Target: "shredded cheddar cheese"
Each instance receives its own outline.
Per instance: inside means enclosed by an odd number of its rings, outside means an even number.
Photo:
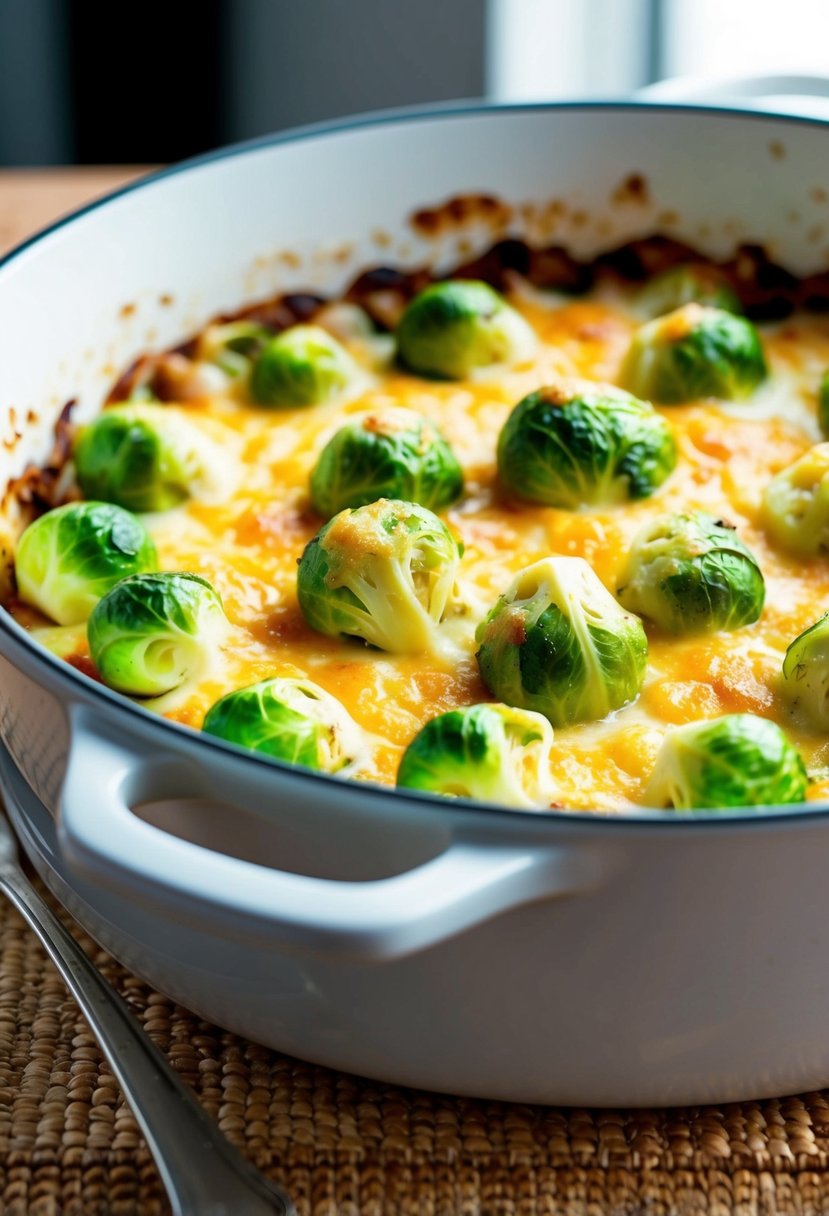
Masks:
[[[404,373],[392,364],[374,365],[361,340],[349,347],[364,369],[357,395],[307,409],[259,409],[229,392],[171,405],[224,450],[232,491],[216,501],[192,501],[169,512],[144,518],[158,547],[161,569],[194,571],[210,580],[221,596],[234,630],[208,677],[161,707],[170,718],[198,729],[211,705],[226,692],[276,674],[308,677],[336,697],[375,743],[361,778],[392,783],[404,748],[425,721],[448,709],[490,699],[476,669],[474,629],[518,571],[549,554],[584,557],[611,593],[633,536],[645,521],[661,513],[699,509],[731,522],[761,564],[768,591],[761,620],[746,629],[672,640],[650,631],[648,672],[640,698],[603,721],[557,730],[551,756],[559,804],[572,809],[624,810],[640,797],[667,728],[744,710],[771,718],[783,726],[812,770],[829,763],[829,740],[799,729],[778,690],[783,653],[793,638],[829,608],[829,558],[797,559],[772,545],[762,524],[761,495],[770,478],[818,441],[814,389],[829,360],[829,320],[805,314],[760,329],[772,375],[751,401],[736,405],[706,401],[662,408],[678,442],[678,468],[650,498],[608,509],[572,512],[519,503],[504,496],[496,483],[495,454],[498,434],[513,406],[528,392],[566,377],[613,384],[637,322],[624,291],[609,288],[577,303],[555,295],[546,304],[524,291],[509,297],[540,338],[537,354],[517,367],[482,371],[461,383],[429,381]],[[441,428],[464,468],[465,496],[442,516],[465,547],[459,574],[468,612],[450,625],[456,645],[450,653],[397,656],[373,650],[357,642],[323,637],[308,628],[297,607],[296,562],[323,522],[310,508],[307,483],[317,455],[339,425],[356,415],[370,414],[378,431],[396,425],[393,406],[413,410]],[[60,632],[22,608],[20,619],[57,650]],[[79,661],[88,655],[81,629],[61,648]],[[829,783],[814,784],[813,796],[824,797]]]

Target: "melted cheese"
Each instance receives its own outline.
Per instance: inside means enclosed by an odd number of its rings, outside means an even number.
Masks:
[[[557,731],[552,756],[558,803],[570,808],[624,809],[639,798],[666,730],[672,725],[744,710],[772,718],[786,729],[812,770],[829,764],[829,741],[800,730],[777,692],[781,661],[788,642],[829,607],[829,559],[798,560],[772,549],[759,522],[760,497],[768,479],[819,439],[815,418],[815,388],[829,361],[829,320],[804,315],[761,330],[773,375],[750,403],[734,405],[703,402],[665,408],[679,448],[679,467],[651,499],[609,510],[574,513],[502,501],[495,482],[495,451],[498,433],[513,405],[527,392],[565,376],[613,383],[637,320],[623,295],[606,293],[577,303],[520,290],[512,299],[542,339],[536,358],[520,367],[477,374],[472,382],[434,384],[373,364],[371,343],[356,341],[350,347],[366,372],[356,395],[345,401],[305,410],[264,410],[221,396],[177,406],[224,446],[237,489],[224,502],[192,503],[163,515],[145,517],[159,549],[161,569],[195,571],[211,580],[221,595],[234,632],[209,677],[155,705],[166,716],[198,728],[212,702],[231,689],[277,674],[305,675],[339,698],[374,743],[361,777],[392,783],[402,751],[420,727],[437,712],[487,699],[474,658],[474,626],[522,567],[551,553],[584,556],[612,592],[632,535],[648,518],[663,512],[699,508],[731,521],[762,564],[768,599],[760,622],[738,631],[676,641],[651,636],[648,674],[640,698],[604,721]],[[464,468],[467,492],[444,517],[465,545],[461,578],[470,613],[453,623],[453,656],[388,656],[355,643],[324,638],[310,631],[297,608],[296,560],[321,523],[308,506],[308,478],[322,445],[349,415],[405,405],[440,425]],[[77,629],[61,649],[84,656],[85,642]],[[812,797],[829,795],[828,781],[812,785]],[[54,629],[43,640],[59,647]]]

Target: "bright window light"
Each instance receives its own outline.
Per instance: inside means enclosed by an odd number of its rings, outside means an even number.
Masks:
[[[536,100],[591,96],[600,97],[619,96],[629,93],[649,80],[650,39],[650,0],[487,0],[486,61],[487,95],[498,100]]]
[[[829,31],[829,3],[825,0],[707,0],[662,0],[661,76],[733,76],[760,73],[803,73],[826,74],[829,70],[826,36]]]

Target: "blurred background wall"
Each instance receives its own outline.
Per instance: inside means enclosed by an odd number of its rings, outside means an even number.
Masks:
[[[0,0],[0,164],[84,163],[154,163],[175,160],[220,144],[307,122],[378,108],[484,94],[484,0],[203,0],[140,0],[136,4],[89,0]]]
[[[829,72],[829,0],[691,0],[199,0],[140,0],[140,4],[118,4],[108,0],[0,0],[0,165],[75,163],[156,163],[175,160],[224,143],[307,122],[397,105],[483,97],[511,100],[622,95],[670,75],[710,76],[763,71]]]

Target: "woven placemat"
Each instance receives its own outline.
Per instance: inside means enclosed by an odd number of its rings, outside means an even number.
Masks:
[[[87,952],[132,1005],[150,1033],[231,1140],[261,1168],[288,1188],[303,1216],[532,1216],[543,1212],[559,1216],[655,1216],[821,1214],[829,1212],[829,1093],[729,1106],[660,1111],[586,1111],[459,1099],[380,1084],[303,1063],[207,1024],[128,974],[87,937],[79,936]],[[160,1216],[169,1210],[148,1151],[87,1026],[34,937],[11,908],[0,903],[0,1216]]]

